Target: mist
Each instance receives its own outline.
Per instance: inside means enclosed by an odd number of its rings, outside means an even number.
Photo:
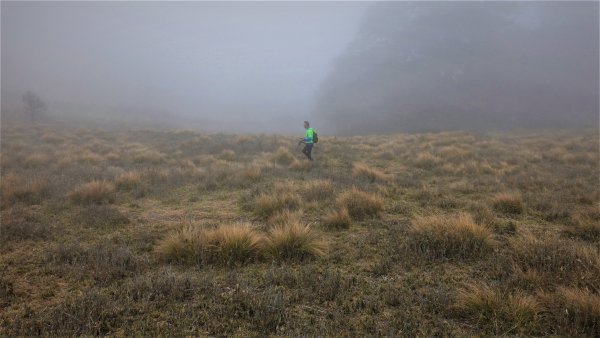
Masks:
[[[329,134],[360,134],[467,129],[476,130],[598,126],[598,40],[598,2],[478,2],[464,1],[434,2],[1,2],[2,53],[2,122],[23,118],[22,94],[29,90],[40,96],[48,106],[41,121],[115,127],[169,127],[228,132],[263,133],[285,133],[301,131],[302,120],[309,120],[319,130]]]
[[[371,7],[361,23],[360,31],[323,84],[316,111],[330,131],[345,134],[387,133],[400,131],[475,130],[503,130],[517,128],[598,127],[599,101],[598,2],[488,2],[454,1],[450,2],[394,2],[378,3]]]
[[[319,86],[331,69],[335,58],[343,52],[358,30],[360,20],[368,3],[183,2],[8,2],[2,1],[2,115],[5,120],[23,113],[21,97],[26,90],[32,90],[47,103],[46,120],[68,122],[93,122],[97,125],[152,127],[156,126],[183,127],[212,131],[269,133],[301,130],[303,121],[309,118],[314,107]]]

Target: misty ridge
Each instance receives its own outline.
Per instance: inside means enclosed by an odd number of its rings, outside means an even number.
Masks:
[[[493,129],[598,126],[599,100],[598,69],[598,2],[390,2],[374,4],[363,19],[359,33],[322,86],[317,107],[320,116],[338,133],[369,133],[465,129],[486,130]]]
[[[304,3],[51,3],[2,2],[2,121],[30,120],[31,108],[22,98],[29,90],[44,102],[37,122],[128,128],[135,127],[186,128],[210,131],[263,133],[298,132],[302,121],[308,119],[321,131],[328,134],[361,134],[455,130],[503,130],[516,128],[597,127],[599,111],[599,67],[598,2],[492,2],[450,1],[444,2]]]

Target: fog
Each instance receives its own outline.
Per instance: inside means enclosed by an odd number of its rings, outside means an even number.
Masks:
[[[266,133],[297,132],[306,118],[325,133],[355,134],[462,129],[486,130],[531,127],[598,127],[598,2],[585,2],[187,2],[1,2],[2,122],[23,117],[22,94],[30,89],[45,101],[47,108],[42,120],[51,123],[73,122],[106,126],[137,127],[180,127],[211,131]]]
[[[316,110],[323,124],[335,133],[360,134],[406,131],[429,131],[458,129],[481,130],[503,130],[517,128],[598,127],[599,103],[599,19],[598,2],[484,2],[385,2],[372,6],[362,21],[360,31],[323,84]]]
[[[2,1],[2,118],[22,113],[22,93],[31,89],[47,103],[47,114],[55,121],[94,121],[106,125],[186,127],[212,131],[243,132],[285,132],[302,130],[302,122],[309,118],[314,108],[318,88],[332,67],[335,58],[343,52],[358,30],[360,20],[368,3],[272,2],[35,2],[19,3]]]

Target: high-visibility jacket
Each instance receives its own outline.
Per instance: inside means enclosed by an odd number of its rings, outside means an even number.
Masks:
[[[307,128],[306,131],[304,139],[304,142],[307,144],[313,144],[313,134],[314,136],[313,128]]]

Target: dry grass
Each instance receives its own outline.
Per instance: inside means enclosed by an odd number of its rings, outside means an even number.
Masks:
[[[142,173],[138,171],[131,171],[118,175],[115,179],[115,183],[116,187],[120,190],[129,190],[133,189],[141,184],[142,180]]]
[[[496,335],[519,334],[530,334],[535,333],[539,330],[542,308],[533,296],[513,295],[507,295],[489,286],[482,284],[472,284],[457,293],[455,304],[453,305],[452,309],[456,314],[465,318],[488,332]]]
[[[285,210],[297,210],[301,206],[302,202],[300,198],[296,193],[290,192],[280,192],[282,193],[268,194],[262,194],[256,197],[254,204],[254,214],[264,219],[268,218],[277,212]]]
[[[282,165],[287,165],[285,166],[292,164],[296,159],[287,148],[283,147],[279,147],[276,152],[272,155],[272,160],[276,163]]]
[[[327,213],[322,219],[322,225],[329,229],[346,229],[350,227],[352,221],[349,213],[346,208],[341,208],[338,210],[332,210]]]
[[[250,224],[244,224],[222,225],[213,229],[206,229],[195,226],[188,226],[167,237],[160,242],[156,249],[157,254],[166,260],[174,262],[207,264],[216,263],[229,265],[242,263],[259,259],[261,255],[265,240],[263,236],[253,230]]]
[[[523,213],[525,208],[522,198],[519,194],[513,193],[500,193],[495,196],[493,200],[493,205],[494,209],[507,214],[519,214]]]
[[[90,204],[94,203],[98,204],[109,203],[113,203],[115,199],[115,188],[112,183],[105,181],[99,181],[95,180],[79,186],[69,192],[68,195],[69,199],[74,203],[83,204]]]
[[[26,178],[17,174],[10,174],[3,177],[2,176],[0,188],[3,207],[9,203],[13,203],[19,201],[31,204],[40,202],[43,198],[47,196],[49,192],[49,184],[45,179],[38,177]]]
[[[383,209],[383,199],[376,195],[361,191],[354,187],[343,192],[337,197],[336,202],[340,207],[346,208],[353,219],[360,220],[371,217],[377,216]]]
[[[590,336],[597,336],[600,331],[600,295],[581,289],[562,287],[558,287],[555,293],[543,293],[540,295],[541,301],[547,309],[550,314],[549,321],[554,325],[566,326],[570,328],[573,336],[585,335]]]
[[[323,240],[316,235],[309,225],[305,225],[298,221],[291,221],[284,224],[275,226],[270,230],[269,235],[268,249],[275,259],[283,259],[300,260],[308,258],[321,257],[326,254],[327,246]]]
[[[378,169],[373,168],[362,162],[357,162],[353,164],[352,175],[355,177],[363,177],[367,179],[372,182],[379,181],[385,182],[389,180],[390,178],[388,175]]]
[[[307,161],[291,137],[267,135],[247,136],[159,130],[127,131],[16,127],[2,123],[0,243],[0,335],[13,336],[188,336],[553,336],[568,337],[597,336],[600,281],[598,158],[598,131],[483,133],[454,132],[322,138],[323,145],[314,149],[316,162]],[[511,202],[494,205],[494,197],[511,191]],[[110,188],[89,188],[85,185],[94,178]],[[71,204],[69,190],[77,191]]]
[[[438,216],[418,217],[412,221],[409,233],[411,240],[411,247],[418,252],[432,257],[441,258],[466,258],[479,257],[488,252],[493,248],[494,244],[492,240],[490,230],[473,222],[471,216],[464,214],[449,216]]]

